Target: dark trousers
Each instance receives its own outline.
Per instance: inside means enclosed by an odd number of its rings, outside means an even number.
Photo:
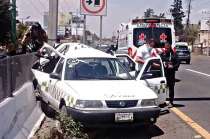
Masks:
[[[173,71],[170,70],[166,71],[166,73],[167,85],[169,89],[169,99],[170,103],[173,103],[174,99],[174,94],[175,80],[175,72],[176,71],[172,70]]]
[[[174,99],[174,86],[176,85],[168,85],[169,89],[169,99],[170,103],[173,103]]]

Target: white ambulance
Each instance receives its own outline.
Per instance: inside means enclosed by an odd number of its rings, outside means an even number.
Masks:
[[[119,35],[119,42],[118,40],[119,46],[119,51],[128,53],[130,57],[135,58],[137,53],[137,49],[147,42],[148,40],[153,39],[155,40],[157,49],[158,48],[162,48],[164,44],[167,40],[172,46],[173,49],[175,46],[175,33],[173,20],[169,19],[161,18],[162,19],[156,18],[158,19],[152,18],[143,19],[135,18],[137,19],[133,19],[130,23],[125,24],[121,24],[118,31]]]

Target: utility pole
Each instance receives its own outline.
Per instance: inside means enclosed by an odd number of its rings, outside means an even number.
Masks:
[[[100,16],[100,48],[102,44],[102,33],[103,29],[102,31],[103,27],[102,29],[103,23],[103,16]]]
[[[11,17],[11,30],[12,28],[11,37],[12,41],[15,47],[16,47],[16,43],[17,45],[16,40],[16,0],[12,0],[12,4]]]
[[[190,20],[191,8],[191,4],[192,0],[189,0],[188,10],[187,17],[187,27],[186,25],[187,29],[189,29]]]
[[[86,44],[86,15],[84,15],[84,23],[83,36],[83,43]]]
[[[52,46],[55,42],[57,37],[57,33],[58,17],[58,0],[49,0],[49,11],[48,26],[48,32],[49,42]]]

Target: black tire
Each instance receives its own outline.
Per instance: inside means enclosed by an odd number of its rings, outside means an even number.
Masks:
[[[42,101],[41,102],[40,107],[41,105],[41,110],[44,112],[47,117],[51,118],[55,118],[56,114],[55,110],[50,107],[46,102]]]

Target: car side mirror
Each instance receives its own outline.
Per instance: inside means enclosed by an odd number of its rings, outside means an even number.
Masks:
[[[151,73],[144,73],[141,78],[141,80],[144,80],[153,78],[153,74]]]
[[[59,74],[55,73],[51,73],[50,76],[50,78],[54,79],[61,80],[61,76]]]

